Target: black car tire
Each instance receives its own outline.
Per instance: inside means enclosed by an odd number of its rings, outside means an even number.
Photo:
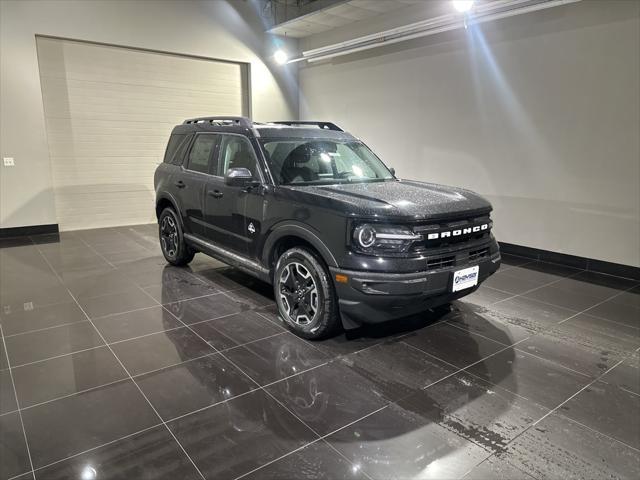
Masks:
[[[280,317],[290,330],[297,335],[306,339],[318,339],[326,337],[335,332],[340,324],[334,286],[327,270],[322,261],[312,252],[305,248],[296,247],[288,250],[281,255],[276,264],[274,280],[274,293]],[[302,314],[295,319],[289,314],[292,312],[305,314],[309,304],[314,313],[311,319],[301,320]],[[311,301],[313,289],[299,298],[297,292],[309,290],[311,284],[315,288],[316,296],[315,301]],[[301,300],[297,304],[295,300],[286,300],[292,296]],[[299,305],[299,310],[295,310],[295,305]],[[294,275],[293,279],[289,279],[289,275]],[[280,281],[286,277],[287,282]],[[300,286],[297,291],[296,285]],[[296,284],[296,274],[298,283]]]
[[[172,208],[168,207],[162,211],[158,221],[159,227],[159,236],[162,252],[167,262],[175,266],[182,266],[186,265],[192,261],[196,252],[190,247],[185,242],[181,223],[178,216]]]

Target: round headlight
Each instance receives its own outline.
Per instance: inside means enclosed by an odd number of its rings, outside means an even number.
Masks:
[[[360,225],[354,232],[354,237],[358,244],[363,248],[368,248],[372,247],[375,243],[376,239],[376,231],[372,226],[368,225]]]

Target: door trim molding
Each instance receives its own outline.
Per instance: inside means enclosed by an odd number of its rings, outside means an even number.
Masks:
[[[228,263],[249,269],[253,274],[258,273],[261,278],[269,276],[269,270],[256,262],[248,259],[239,254],[232,252],[217,245],[211,242],[187,233],[183,234],[187,241],[195,244],[205,249],[209,252],[216,254],[215,255],[223,258],[219,258],[226,263]]]

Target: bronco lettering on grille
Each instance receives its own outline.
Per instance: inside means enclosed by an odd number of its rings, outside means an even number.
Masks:
[[[427,236],[427,240],[432,240],[441,238],[456,237],[469,234],[481,232],[489,229],[489,223],[485,223],[480,225],[476,225],[472,227],[467,227],[459,229],[429,233]]]

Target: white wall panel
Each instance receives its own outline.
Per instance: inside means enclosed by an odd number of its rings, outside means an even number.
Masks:
[[[495,235],[501,241],[640,267],[640,18],[640,1],[584,1],[432,36],[307,65],[300,69],[301,118],[334,121],[366,141],[402,177],[466,187],[485,195],[494,204]],[[371,33],[372,26],[365,22],[305,39],[300,49],[304,50],[338,42],[355,35]],[[374,26],[380,30],[400,24],[396,15],[388,14]]]
[[[246,115],[247,98],[244,65],[123,48],[43,37],[37,37],[37,43],[43,99],[57,217],[61,230],[143,223],[154,221],[153,173],[163,154],[172,127],[190,117],[210,115]]]

